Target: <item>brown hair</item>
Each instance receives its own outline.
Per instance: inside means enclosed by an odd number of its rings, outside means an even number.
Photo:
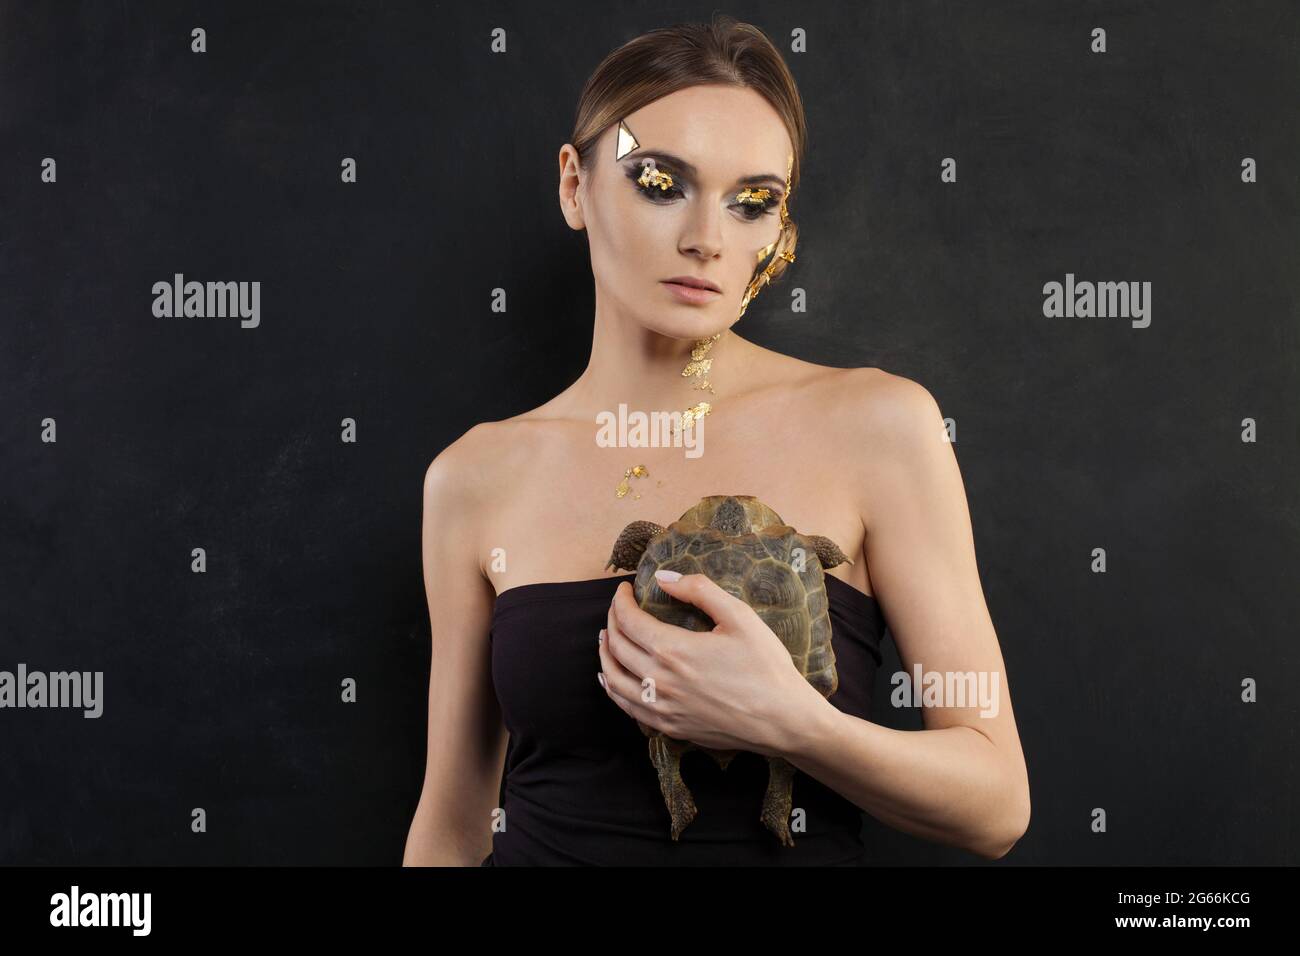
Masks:
[[[770,103],[786,125],[793,149],[790,200],[797,189],[807,137],[803,104],[792,74],[778,50],[759,28],[715,12],[711,23],[680,24],[651,31],[635,38],[608,54],[588,79],[579,98],[571,142],[578,154],[580,166],[587,167],[596,141],[609,126],[643,106],[681,89],[699,85],[730,85],[753,89]],[[774,280],[788,263],[778,258],[775,263]],[[788,248],[792,248],[798,228],[791,222]]]

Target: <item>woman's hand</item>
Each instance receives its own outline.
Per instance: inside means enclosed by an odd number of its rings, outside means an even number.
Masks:
[[[638,606],[631,583],[620,582],[610,606],[605,634],[599,643],[602,686],[619,707],[646,726],[708,748],[745,750],[768,756],[785,754],[815,723],[818,709],[832,705],[800,674],[780,640],[746,603],[727,592],[704,574],[689,574],[672,581],[672,572],[656,572],[660,587],[672,597],[698,607],[716,623],[712,631],[696,632],[662,622]]]

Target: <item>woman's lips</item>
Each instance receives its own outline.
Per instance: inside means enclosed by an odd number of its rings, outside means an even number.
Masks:
[[[678,283],[665,281],[661,283],[680,301],[690,304],[704,304],[712,301],[722,294],[712,290],[699,288]]]

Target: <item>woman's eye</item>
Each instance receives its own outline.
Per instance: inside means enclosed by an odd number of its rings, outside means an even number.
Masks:
[[[743,210],[743,218],[752,221],[760,219],[765,215],[771,215],[778,203],[770,198],[760,202],[738,202],[733,204]]]
[[[651,201],[659,204],[682,195],[681,191],[676,185],[674,174],[667,170],[659,170],[654,160],[648,158],[640,164],[627,166],[626,173],[633,186]]]
[[[654,184],[647,185],[634,181],[637,189],[653,201],[659,202],[663,200],[677,197],[682,195],[681,191],[676,185],[665,188]]]
[[[737,196],[735,206],[741,207],[744,211],[743,218],[753,222],[771,213],[779,205],[779,201],[768,188],[746,187]]]
[[[657,170],[654,166],[628,167],[627,174],[634,187],[651,202],[662,205],[685,195],[680,188],[672,179],[674,175],[666,170]],[[731,204],[731,208],[740,210],[741,218],[751,223],[774,213],[780,201],[766,189],[758,190],[753,188],[742,191],[739,196],[744,197]]]

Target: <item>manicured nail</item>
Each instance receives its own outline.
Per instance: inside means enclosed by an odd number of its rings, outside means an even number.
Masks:
[[[597,674],[597,678],[598,682],[602,688],[607,690],[605,679],[603,672]]]
[[[598,643],[602,643],[605,639],[606,629],[601,629],[598,634]]]
[[[681,573],[673,570],[661,569],[655,571],[655,577],[662,581],[676,581],[683,577]]]

